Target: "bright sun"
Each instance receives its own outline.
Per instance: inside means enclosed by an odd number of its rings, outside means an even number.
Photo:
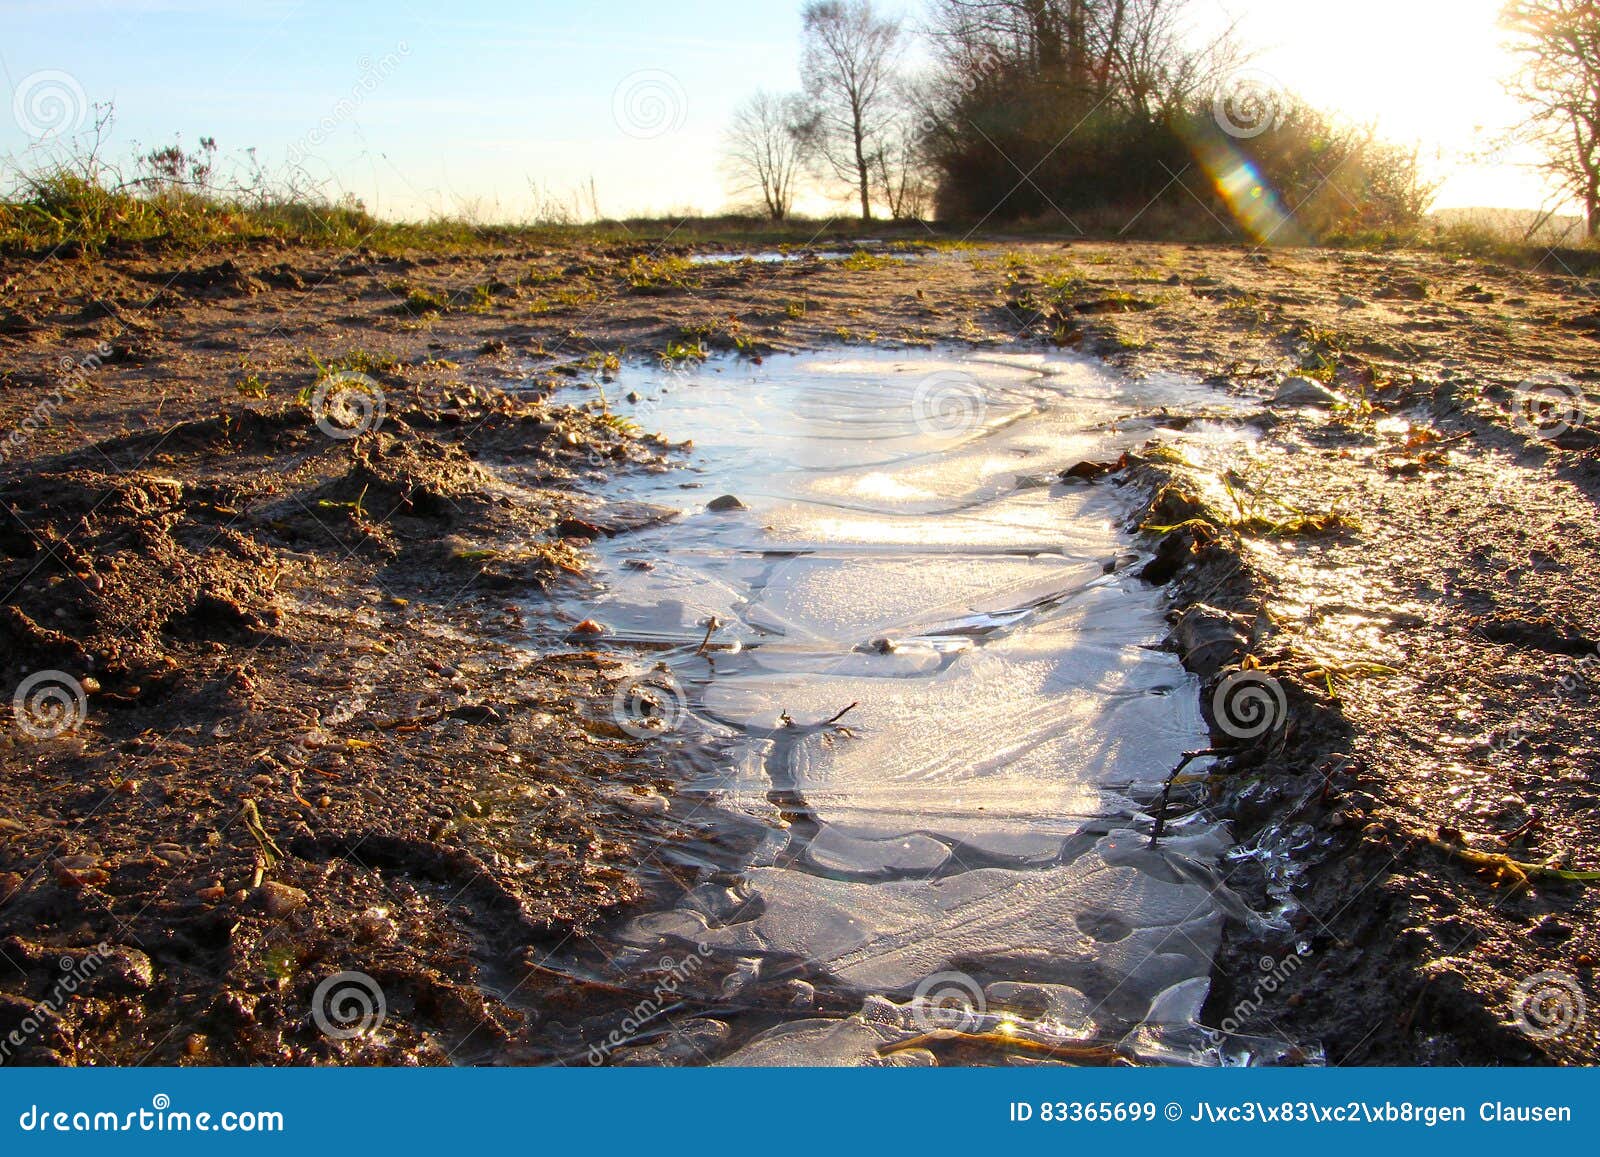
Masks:
[[[1537,206],[1547,198],[1544,181],[1526,168],[1526,152],[1497,150],[1498,136],[1519,119],[1518,106],[1503,92],[1502,81],[1512,66],[1497,19],[1503,0],[1343,0],[1336,6],[1302,0],[1251,0],[1242,8],[1230,0],[1217,4],[1217,19],[1241,15],[1241,40],[1263,48],[1252,64],[1319,107],[1336,110],[1359,122],[1377,121],[1383,134],[1400,143],[1419,145],[1428,174],[1442,182],[1437,207]]]

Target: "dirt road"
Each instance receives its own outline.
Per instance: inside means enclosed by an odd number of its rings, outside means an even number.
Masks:
[[[611,416],[604,385],[618,358],[944,343],[1077,348],[1136,374],[1183,373],[1262,402],[1249,449],[1213,457],[1146,450],[1085,484],[1145,487],[1154,582],[1172,586],[1176,646],[1213,689],[1249,670],[1281,690],[1283,718],[1257,741],[1224,736],[1228,772],[1206,787],[1243,844],[1232,883],[1258,908],[1287,903],[1294,933],[1263,939],[1237,927],[1226,943],[1206,1022],[1322,1046],[1329,1063],[1592,1062],[1600,1055],[1594,978],[1597,760],[1594,666],[1599,640],[1595,371],[1599,283],[1557,253],[1530,271],[1424,254],[1096,243],[928,241],[825,258],[695,264],[668,245],[591,245],[406,256],[265,249],[199,255],[7,260],[0,268],[0,684],[19,698],[0,735],[0,1031],[9,1063],[545,1062],[553,1058],[540,1024],[629,998],[543,969],[549,951],[638,900],[637,848],[675,835],[648,802],[677,786],[609,716],[616,669],[589,624],[524,613],[530,593],[583,580],[586,543],[648,514],[599,508],[591,490],[619,470],[661,470],[686,454]],[[344,1035],[313,1017],[322,982],[346,970],[375,978],[387,1003],[382,1035]],[[575,382],[594,382],[593,405],[555,406],[548,395]],[[1298,968],[1268,990],[1257,961],[1289,954]]]

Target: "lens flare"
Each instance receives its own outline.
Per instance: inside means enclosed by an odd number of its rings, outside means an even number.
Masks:
[[[1210,121],[1189,125],[1188,143],[1197,162],[1210,179],[1230,213],[1257,243],[1286,246],[1304,245],[1308,240],[1289,211],[1285,210],[1276,191],[1260,174],[1252,160]]]

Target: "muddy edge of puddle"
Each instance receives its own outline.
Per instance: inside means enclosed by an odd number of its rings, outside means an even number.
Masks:
[[[1326,1046],[1330,1063],[1594,1061],[1596,1018],[1529,1032],[1527,984],[1552,975],[1595,1008],[1593,890],[1548,874],[1521,881],[1516,863],[1594,868],[1597,710],[1583,677],[1600,633],[1596,586],[1594,406],[1586,385],[1562,430],[1513,420],[1517,386],[1541,373],[1591,382],[1593,282],[1565,267],[1522,271],[1428,254],[1245,250],[1181,245],[1011,242],[857,261],[715,265],[641,286],[628,265],[650,246],[572,246],[403,256],[246,248],[221,261],[143,255],[4,262],[0,428],[26,434],[5,444],[2,608],[7,683],[62,670],[85,691],[82,718],[54,739],[8,728],[0,754],[0,1028],[20,1025],[52,997],[67,961],[93,978],[45,1016],[13,1063],[549,1060],[526,1045],[537,1023],[608,998],[540,970],[547,948],[630,902],[639,843],[666,838],[648,798],[671,789],[604,720],[612,676],[590,642],[514,616],[516,598],[584,564],[560,521],[586,513],[585,491],[619,466],[660,454],[600,419],[506,397],[507,381],[536,398],[623,351],[651,354],[684,339],[755,352],[839,343],[1065,343],[1137,372],[1174,370],[1268,396],[1284,373],[1310,369],[1360,406],[1284,405],[1260,446],[1271,499],[1303,511],[1343,510],[1350,525],[1307,537],[1223,533],[1170,548],[1175,611],[1201,601],[1233,615],[1254,659],[1282,682],[1291,722],[1273,743],[1248,746],[1215,800],[1245,844],[1299,823],[1296,938],[1271,945],[1230,934],[1206,1017]],[[329,440],[295,398],[316,383],[307,348],[376,379],[390,416],[379,437]],[[320,982],[344,969],[371,975],[387,998],[382,1031],[341,1038],[320,1031],[311,1012]],[[1149,461],[1135,472],[1153,496],[1171,482],[1216,505],[1207,480]],[[1263,986],[1261,961],[1303,940],[1310,948],[1289,980]],[[414,314],[395,294],[397,283],[441,293],[447,306]],[[1281,881],[1262,872],[1253,887],[1264,904]]]

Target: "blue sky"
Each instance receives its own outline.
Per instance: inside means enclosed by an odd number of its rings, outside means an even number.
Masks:
[[[606,211],[715,205],[724,193],[715,158],[722,125],[736,101],[754,88],[796,86],[797,4],[721,0],[612,0],[595,4],[414,0],[356,3],[65,0],[57,3],[0,3],[0,78],[9,94],[34,72],[57,69],[76,78],[89,102],[115,102],[117,140],[123,147],[214,136],[225,154],[253,145],[270,165],[329,118],[337,122],[317,143],[308,171],[333,179],[389,212],[455,211],[476,201],[487,211],[525,208],[530,180],[563,195],[593,176]],[[636,102],[658,92],[670,107],[666,130],[657,136],[630,135],[612,114],[630,77]],[[11,115],[0,118],[0,152],[19,153],[31,143]]]
[[[0,0],[0,156],[24,157],[34,142],[16,116],[19,99],[54,89],[71,102],[115,102],[114,154],[211,134],[231,164],[251,145],[269,169],[300,155],[308,173],[390,215],[474,212],[489,220],[517,218],[534,204],[531,184],[560,199],[593,181],[606,214],[720,208],[726,195],[716,159],[722,128],[735,103],[757,87],[795,88],[799,0],[593,0],[588,5],[540,0],[393,0],[341,3],[282,0]],[[1447,179],[1444,204],[1524,204],[1540,199],[1539,183],[1507,164],[1490,169],[1462,164],[1461,150],[1482,145],[1488,128],[1510,116],[1494,78],[1501,59],[1492,16],[1500,0],[1343,0],[1333,21],[1323,0],[1195,0],[1196,22],[1202,28],[1240,16],[1245,39],[1262,50],[1255,64],[1316,101],[1380,123],[1401,140],[1421,142]],[[889,10],[917,11],[911,0]]]

